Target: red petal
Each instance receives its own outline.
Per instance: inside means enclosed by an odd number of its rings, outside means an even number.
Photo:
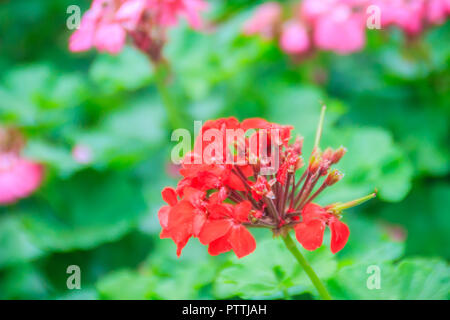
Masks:
[[[192,185],[192,179],[190,178],[185,178],[179,181],[177,186],[176,191],[180,196],[183,196],[184,194],[184,189]]]
[[[222,219],[227,217],[231,217],[233,213],[233,209],[234,209],[233,205],[225,203],[221,203],[223,204],[214,204],[208,205],[207,210],[208,208],[209,214],[209,218],[214,219]]]
[[[307,250],[312,251],[318,248],[322,245],[325,227],[325,222],[318,220],[313,220],[301,223],[295,226],[295,231],[298,242],[302,244],[303,247]]]
[[[219,254],[230,251],[232,249],[231,245],[228,241],[227,239],[227,235],[226,235],[210,243],[208,249],[208,253],[213,256],[219,255]]]
[[[241,191],[245,191],[247,190],[241,179],[235,174],[233,173],[231,173],[228,177],[225,182],[228,187],[234,190]]]
[[[176,206],[172,207],[169,213],[168,218],[168,222],[167,226],[168,232],[175,243],[183,242],[187,238],[191,237],[193,230],[193,220],[195,216],[194,212],[194,208],[189,202],[185,201],[180,201]]]
[[[193,235],[196,237],[198,237],[206,221],[206,213],[200,212],[200,213],[198,212],[195,216],[193,222]]]
[[[281,183],[283,185],[285,184],[287,177],[287,171],[288,167],[287,163],[283,163],[280,167],[277,173],[276,177],[277,181]]]
[[[186,245],[190,237],[188,237],[176,243],[177,249],[176,253],[178,258],[179,256],[180,258],[181,253],[183,249]]]
[[[170,208],[169,206],[162,206],[158,212],[158,216],[160,223],[161,227],[163,228],[167,228],[168,223],[168,219]]]
[[[244,174],[244,176],[248,178],[249,177],[253,176],[254,172],[251,165],[245,165],[241,166],[238,166],[243,174]]]
[[[331,215],[327,213],[325,209],[318,205],[313,203],[308,203],[303,209],[302,211],[302,215],[303,221],[307,222],[311,220],[322,219],[326,220],[326,219]]]
[[[160,236],[165,238],[170,237],[174,242],[177,246],[177,256],[180,256],[182,250],[192,235],[193,231],[193,222],[195,215],[194,211],[195,209],[188,201],[182,200],[170,209],[168,217],[167,229],[163,229],[163,231]]]
[[[251,118],[244,120],[241,124],[241,128],[245,131],[247,131],[249,129],[259,129],[266,128],[269,123],[269,122],[261,118]]]
[[[228,191],[226,187],[221,187],[218,191],[211,193],[209,197],[209,203],[214,204],[221,204],[228,196]]]
[[[162,197],[165,202],[171,206],[172,206],[176,205],[178,201],[177,198],[176,192],[173,188],[169,187],[167,187],[162,190]]]
[[[253,252],[256,248],[256,242],[254,238],[250,232],[244,226],[240,225],[235,225],[231,230],[230,234],[227,241],[231,244],[233,250],[238,258],[241,258]]]
[[[250,201],[244,201],[242,202],[241,202],[235,206],[233,217],[239,222],[244,222],[248,221],[248,216],[252,207],[252,205]]]
[[[204,198],[206,194],[205,192],[191,187],[186,187],[184,190],[184,195],[183,199],[188,201],[195,206],[196,205],[200,204],[201,202]]]
[[[348,226],[336,218],[332,219],[330,219],[329,223],[329,227],[331,231],[331,250],[334,255],[336,253],[343,249],[347,242],[349,237],[350,232]]]
[[[231,221],[227,219],[222,220],[207,220],[204,225],[199,235],[199,239],[202,244],[206,245],[223,236],[228,232],[232,225]]]
[[[183,249],[187,243],[190,238],[190,236],[186,236],[186,237],[180,239],[174,240],[171,233],[167,229],[163,229],[161,233],[160,234],[160,239],[165,239],[170,238],[173,240],[177,247],[177,251],[176,252],[178,257],[180,256]]]
[[[161,233],[160,234],[160,239],[166,239],[171,238],[171,236],[169,232],[168,233],[167,229],[162,229]]]

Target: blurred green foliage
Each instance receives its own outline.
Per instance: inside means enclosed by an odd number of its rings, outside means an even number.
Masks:
[[[156,212],[162,204],[160,189],[177,182],[170,169],[170,129],[165,111],[155,88],[152,66],[141,53],[128,46],[118,57],[95,53],[73,54],[66,49],[69,32],[65,26],[67,0],[8,1],[0,6],[0,114],[1,124],[20,127],[27,135],[27,155],[46,164],[46,178],[43,186],[31,197],[13,205],[0,207],[0,299],[113,299],[316,298],[316,293],[287,250],[267,232],[255,232],[258,242],[257,252],[239,261],[231,253],[211,258],[196,240],[189,243],[180,259],[176,258],[174,245],[168,240],[160,240]],[[321,102],[329,107],[321,146],[347,146],[348,153],[338,167],[346,173],[345,178],[317,201],[323,203],[351,200],[379,188],[379,197],[370,203],[348,211],[343,219],[350,225],[351,235],[347,247],[334,257],[326,246],[306,255],[337,299],[445,299],[449,297],[450,222],[449,143],[450,97],[450,23],[431,30],[415,43],[407,43],[398,30],[368,31],[369,43],[363,52],[347,56],[322,53],[296,64],[272,44],[256,38],[247,38],[239,34],[242,24],[251,12],[253,1],[235,1],[225,2],[213,1],[209,18],[220,22],[213,34],[195,32],[182,25],[172,30],[165,53],[172,67],[171,89],[187,128],[193,129],[190,119],[203,120],[232,115],[239,118],[258,117],[295,126],[295,131],[305,137],[305,153],[310,151]],[[66,267],[79,264],[82,272],[81,290],[67,290]],[[75,144],[89,146],[93,152],[93,162],[83,165],[74,161],[70,153]],[[369,290],[366,285],[370,264],[381,268],[381,290]],[[83,10],[90,4],[86,1],[79,1]]]

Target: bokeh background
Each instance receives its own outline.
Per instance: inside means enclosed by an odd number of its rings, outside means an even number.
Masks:
[[[68,52],[67,7],[74,3],[70,0],[29,0],[25,1],[0,1],[0,124],[19,128],[28,137],[24,155],[45,164],[45,181],[31,197],[0,208],[0,299],[157,299],[280,298],[315,299],[315,292],[294,260],[266,230],[254,232],[259,246],[254,254],[239,261],[230,253],[211,258],[197,240],[190,241],[181,258],[176,258],[174,244],[169,240],[160,240],[157,212],[162,203],[160,192],[164,186],[174,186],[178,178],[176,168],[170,163],[171,127],[155,86],[153,68],[144,55],[129,46],[116,56],[94,52],[75,54]],[[336,299],[447,299],[449,295],[450,222],[449,143],[450,97],[450,22],[429,30],[416,41],[408,43],[400,30],[367,30],[368,44],[362,52],[346,56],[322,52],[298,64],[272,43],[242,35],[241,27],[259,1],[212,1],[207,18],[218,24],[213,32],[194,32],[184,23],[172,29],[165,54],[173,70],[169,88],[188,129],[193,130],[192,120],[204,120],[227,116],[240,118],[257,117],[295,126],[295,132],[304,136],[306,153],[310,150],[321,104],[328,105],[322,147],[346,145],[348,152],[338,167],[346,177],[316,201],[323,204],[333,201],[348,201],[378,189],[378,199],[347,212],[343,220],[350,225],[351,235],[347,247],[334,257],[326,246],[307,256]],[[69,290],[66,285],[68,265],[78,265],[81,269],[81,290]],[[366,285],[369,265],[379,266],[381,271],[381,290],[369,290]],[[83,165],[74,160],[72,149],[80,144],[92,151],[92,160]],[[77,2],[84,12],[91,4],[85,0]]]

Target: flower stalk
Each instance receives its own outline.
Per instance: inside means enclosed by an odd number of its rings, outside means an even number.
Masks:
[[[167,64],[164,61],[159,63],[155,64],[155,82],[157,89],[162,101],[162,103],[166,110],[168,118],[169,123],[172,129],[183,128],[183,121],[179,113],[176,105],[172,96],[171,95],[167,86],[169,72]]]
[[[326,288],[311,266],[299,250],[294,242],[288,232],[283,238],[286,247],[292,254],[303,269],[311,281],[314,286],[317,290],[321,299],[326,300],[332,300],[331,296],[328,292]]]

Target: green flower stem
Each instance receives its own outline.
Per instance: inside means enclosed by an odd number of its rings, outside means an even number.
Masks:
[[[286,236],[282,237],[285,244],[287,248],[294,256],[306,273],[317,290],[320,296],[324,300],[333,300],[325,287],[317,275],[308,262],[301,253],[292,239],[288,233]]]
[[[162,62],[155,65],[155,78],[156,86],[161,98],[167,113],[169,123],[172,129],[183,128],[184,123],[182,118],[176,105],[167,87],[167,80],[169,73],[166,63]]]

